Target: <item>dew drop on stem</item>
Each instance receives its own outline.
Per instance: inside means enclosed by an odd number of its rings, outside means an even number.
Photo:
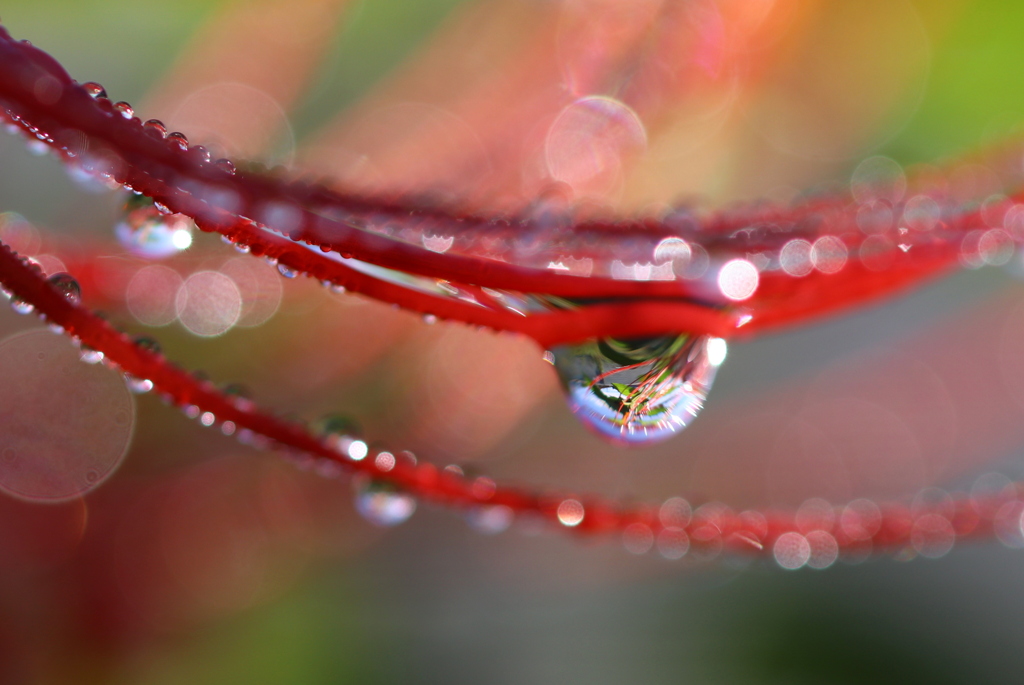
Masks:
[[[68,300],[74,304],[78,304],[81,300],[81,289],[79,284],[75,278],[69,274],[65,273],[58,273],[49,277],[47,281],[54,289]]]
[[[685,334],[634,340],[601,339],[554,347],[551,351],[555,366],[572,412],[584,425],[611,442],[624,445],[644,445],[663,441],[690,424],[700,411],[726,353],[726,341],[710,336]]]
[[[386,527],[394,526],[402,523],[409,519],[416,510],[416,501],[414,497],[406,493],[400,491],[394,486],[387,482],[363,478],[355,479],[355,507],[359,514],[369,522],[379,526]]]
[[[133,194],[129,195],[123,209],[123,218],[115,225],[115,234],[122,246],[131,253],[136,256],[148,259],[162,259],[175,255],[191,246],[193,235],[191,219],[182,215],[164,213],[148,196]]]

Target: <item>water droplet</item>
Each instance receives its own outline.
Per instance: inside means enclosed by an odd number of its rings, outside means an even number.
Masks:
[[[512,509],[503,505],[473,507],[466,514],[466,521],[472,528],[481,533],[491,535],[503,532],[512,524],[515,515]]]
[[[94,99],[104,98],[108,97],[106,90],[100,84],[93,82],[88,82],[83,84],[82,83],[82,88]]]
[[[82,346],[79,353],[80,360],[87,364],[96,364],[101,362],[104,358],[103,352],[90,348],[86,346]]]
[[[379,526],[394,526],[404,522],[413,514],[416,508],[416,500],[410,495],[400,491],[388,482],[363,479],[356,479],[356,487],[355,506],[358,512],[368,521]]]
[[[206,163],[210,162],[211,158],[211,152],[203,146],[197,145],[192,147],[189,151],[191,155],[200,161]]]
[[[215,161],[214,164],[215,167],[227,173],[234,175],[236,170],[234,164],[230,160],[225,158],[222,158]]]
[[[156,339],[146,336],[136,336],[133,340],[134,344],[138,347],[154,354],[161,354],[161,347]]]
[[[126,119],[131,119],[134,115],[134,111],[132,107],[128,102],[121,101],[114,104],[113,108],[117,111]]]
[[[162,138],[166,135],[167,131],[166,127],[163,122],[157,119],[150,119],[143,123],[144,129],[157,135]]]
[[[573,499],[566,499],[561,502],[557,508],[556,514],[558,519],[561,524],[567,527],[574,527],[579,525],[583,520],[585,516],[585,510],[583,504],[577,500]]]
[[[69,274],[65,273],[58,273],[49,277],[47,281],[50,285],[68,300],[74,304],[78,304],[81,300],[81,289],[75,278]]]
[[[176,145],[183,150],[188,150],[188,140],[184,133],[175,131],[167,134],[166,139]]]
[[[126,373],[125,378],[128,387],[130,391],[136,394],[144,394],[153,389],[153,382],[148,379],[141,379]]]
[[[314,431],[326,437],[333,435],[337,436],[358,437],[362,435],[362,430],[358,423],[349,417],[344,416],[340,414],[330,414],[322,417],[314,423],[313,428]]]
[[[227,396],[244,400],[251,400],[252,394],[250,390],[244,385],[240,383],[227,383],[222,389],[222,393]]]
[[[30,303],[16,296],[15,296],[10,299],[10,305],[13,311],[19,314],[24,314],[22,315],[30,314],[35,310],[34,306]]]
[[[298,271],[290,268],[283,264],[278,264],[277,268],[280,274],[284,277],[289,279],[294,278],[298,275]]]
[[[190,246],[192,242],[192,221],[183,215],[163,213],[151,199],[143,195],[131,194],[124,205],[124,219],[115,226],[115,233],[119,241],[128,251],[137,256],[149,259],[163,259],[178,253]]]
[[[554,364],[567,394],[570,408],[582,422],[602,437],[619,444],[649,444],[664,440],[687,426],[700,411],[719,367],[726,357],[725,340],[709,336],[680,335],[637,340],[602,339],[552,348]]]

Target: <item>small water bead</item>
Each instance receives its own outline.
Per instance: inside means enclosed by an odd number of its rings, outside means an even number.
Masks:
[[[623,530],[622,539],[623,545],[628,552],[639,555],[647,553],[654,546],[655,538],[652,529],[644,523],[637,522],[629,525]]]
[[[142,124],[145,130],[162,138],[166,135],[167,131],[166,127],[163,122],[157,119],[149,119]]]
[[[340,414],[328,414],[317,420],[313,425],[313,430],[321,435],[328,437],[333,436],[358,437],[362,435],[362,430],[358,423],[351,418]]]
[[[49,277],[47,281],[56,291],[62,295],[70,302],[74,304],[80,303],[81,299],[81,290],[80,286],[75,278],[69,274],[65,273],[58,273]]]
[[[566,392],[570,409],[586,426],[613,443],[627,445],[650,444],[664,440],[686,427],[700,411],[719,367],[725,359],[727,348],[725,341],[719,338],[685,334],[638,340],[603,339],[555,347],[552,351],[556,370]]]
[[[473,507],[465,515],[467,523],[475,530],[483,534],[492,535],[503,532],[509,528],[514,521],[515,513],[511,508],[503,505]]]
[[[33,313],[35,310],[34,306],[30,303],[16,296],[10,298],[10,305],[13,311],[19,314],[25,315]]]
[[[248,387],[240,383],[235,382],[224,385],[221,391],[223,394],[237,400],[252,400],[252,394]]]
[[[567,527],[575,527],[582,523],[585,516],[585,509],[583,504],[575,499],[566,499],[561,502],[557,508],[556,515],[560,523]]]
[[[130,194],[124,206],[124,218],[115,227],[115,233],[119,241],[128,251],[137,256],[149,259],[163,259],[179,253],[189,247],[192,242],[192,221],[183,215],[173,214],[166,214],[149,198],[143,195]]]
[[[126,383],[130,391],[136,394],[143,394],[147,393],[153,389],[154,385],[152,381],[148,379],[141,379],[126,373],[125,376]]]
[[[79,357],[81,361],[87,364],[96,364],[102,362],[104,359],[104,353],[86,346],[82,346],[79,353]]]
[[[188,140],[185,134],[176,131],[168,134],[165,139],[173,143],[179,148],[183,150],[188,150]]]
[[[806,565],[811,560],[811,545],[805,537],[799,533],[792,531],[784,533],[777,538],[772,549],[773,556],[777,564],[782,568],[788,570],[796,570]]]
[[[218,169],[227,173],[234,175],[236,170],[234,164],[230,160],[225,158],[220,158],[222,159],[218,159],[214,162],[214,166]]]
[[[277,269],[282,276],[289,279],[293,279],[298,275],[298,271],[287,266],[283,264],[278,264]]]
[[[409,519],[415,511],[417,503],[414,497],[399,490],[394,486],[386,482],[361,478],[354,481],[356,490],[355,501],[355,506],[360,515],[369,522],[379,526],[388,527],[400,524]]]
[[[684,529],[675,527],[666,527],[659,532],[656,538],[656,542],[658,553],[667,560],[677,560],[682,558],[689,552],[690,546],[690,538]]]
[[[106,98],[108,97],[107,93],[103,86],[95,82],[87,82],[81,86],[93,99]]]
[[[137,336],[133,339],[133,343],[138,347],[154,354],[159,355],[161,352],[160,344],[153,338],[146,336]]]
[[[196,158],[203,163],[207,163],[211,161],[211,154],[208,149],[200,145],[192,146],[189,151],[190,155]]]
[[[127,119],[131,119],[134,115],[134,111],[132,107],[128,102],[121,101],[114,104],[113,107],[116,111],[120,113],[123,118]]]

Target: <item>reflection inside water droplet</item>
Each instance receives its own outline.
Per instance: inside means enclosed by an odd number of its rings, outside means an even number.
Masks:
[[[687,426],[700,411],[719,367],[725,358],[727,347],[723,339],[705,335],[695,336],[686,334],[638,340],[601,339],[552,348],[556,369],[567,394],[570,408],[581,421],[598,434],[614,443],[632,445],[650,444],[664,440]]]
[[[188,248],[192,242],[192,221],[183,215],[162,213],[156,203],[146,196],[130,194],[124,206],[124,218],[115,227],[115,234],[119,241],[128,251],[137,256],[148,259],[163,259],[174,255]]]
[[[366,479],[356,479],[355,483],[356,487],[355,506],[360,515],[368,521],[379,526],[394,526],[404,522],[416,511],[416,500],[410,495],[400,491],[390,484],[385,482]]]
[[[76,279],[68,273],[58,273],[49,277],[47,281],[50,285],[72,303],[78,304],[81,299],[81,289]]]

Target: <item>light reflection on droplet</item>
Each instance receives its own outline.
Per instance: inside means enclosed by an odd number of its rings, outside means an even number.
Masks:
[[[856,216],[856,223],[863,232],[869,234],[876,234],[891,230],[893,225],[894,215],[892,208],[888,203],[879,201],[872,201],[863,204],[858,208]]]
[[[814,530],[831,530],[835,520],[834,510],[830,503],[822,498],[812,498],[805,501],[798,509],[795,515],[795,524],[800,531],[805,533]]]
[[[37,229],[22,216],[14,212],[2,212],[0,216],[0,240],[14,251],[22,255],[35,253],[41,248],[41,238]]]
[[[366,457],[368,453],[368,446],[363,440],[352,440],[347,447],[347,453],[350,459],[356,461],[360,461]]]
[[[894,204],[901,200],[906,190],[907,184],[906,176],[901,166],[892,159],[882,156],[875,156],[864,160],[856,167],[851,179],[851,192],[855,200],[862,203],[882,200]]]
[[[508,529],[514,520],[514,513],[512,509],[503,505],[473,507],[466,514],[467,523],[475,530],[484,534],[491,535],[500,533]]]
[[[175,255],[191,246],[193,224],[191,219],[183,215],[162,213],[148,197],[129,194],[124,209],[124,217],[115,227],[115,234],[119,241],[131,254],[147,259],[162,259]]]
[[[623,531],[623,545],[628,552],[638,555],[644,554],[651,550],[655,541],[654,535],[650,527],[646,524],[637,522],[629,525]]]
[[[833,565],[839,556],[839,548],[836,539],[829,533],[823,530],[813,530],[806,534],[806,538],[811,550],[807,565],[811,568],[818,570],[823,570]]]
[[[0,394],[0,490],[24,500],[46,502],[70,500],[92,490],[112,474],[121,463],[129,446],[135,418],[134,403],[119,374],[102,367],[81,364],[76,350],[64,340],[42,329],[10,336],[0,344],[0,376],[3,380],[3,390]]]
[[[689,502],[685,499],[681,497],[673,497],[666,500],[659,509],[659,519],[663,526],[668,527],[684,528],[690,523],[692,516],[692,508]]]
[[[827,274],[838,273],[846,264],[848,253],[845,243],[835,236],[824,236],[814,241],[811,252],[811,260],[814,267],[821,272]]]
[[[934,199],[926,195],[916,195],[907,200],[903,209],[903,223],[909,228],[920,231],[931,231],[938,223],[941,216],[941,209]]]
[[[624,157],[641,152],[646,146],[646,132],[638,115],[624,103],[607,96],[587,96],[566,106],[550,126],[544,145],[545,162],[551,178],[570,186],[578,193],[595,194],[611,192],[622,183]]]
[[[759,276],[756,266],[744,259],[733,259],[725,263],[719,271],[717,281],[719,289],[724,296],[730,300],[737,301],[742,301],[751,297],[757,289],[759,281]]]
[[[583,521],[585,513],[582,503],[574,499],[566,499],[561,502],[558,507],[556,512],[559,522],[566,527],[574,527],[578,525]]]
[[[377,470],[384,472],[389,472],[396,466],[396,460],[393,454],[389,452],[383,451],[378,453],[374,460],[374,464]]]
[[[794,239],[787,242],[780,252],[779,258],[780,266],[786,274],[796,277],[802,277],[810,274],[813,269],[813,265],[811,261],[811,252],[812,246],[809,241],[801,239]]]
[[[773,555],[776,562],[781,568],[788,570],[796,570],[807,564],[811,556],[811,546],[807,539],[799,533],[791,531],[783,534],[778,537],[773,546]]]
[[[222,335],[232,328],[238,321],[241,309],[241,295],[234,281],[229,277],[219,272],[209,271],[201,271],[191,275],[179,289],[176,298],[176,311],[178,319],[192,334],[203,337],[214,337]]]
[[[873,501],[861,498],[848,503],[839,516],[839,525],[845,535],[853,540],[869,540],[877,533],[881,526],[882,520],[882,514],[880,509]]]
[[[951,523],[946,517],[935,514],[927,514],[915,520],[911,535],[911,543],[916,551],[921,555],[928,558],[939,558],[947,554],[954,547],[955,537],[955,532]]]
[[[996,266],[1006,265],[1012,259],[1015,249],[1015,245],[1010,235],[1002,229],[996,228],[984,232],[979,238],[977,248],[980,259],[987,265]]]
[[[554,347],[555,366],[572,412],[586,426],[602,437],[614,443],[638,445],[650,444],[667,439],[687,426],[700,412],[720,365],[726,356],[727,344],[721,338],[682,335],[632,341],[606,339]]]
[[[147,326],[156,327],[169,325],[177,319],[176,297],[184,282],[181,276],[173,269],[160,265],[149,265],[136,272],[129,283],[125,295],[126,303],[131,314],[141,323]]]
[[[228,276],[235,282],[242,299],[241,311],[237,325],[248,328],[260,326],[273,317],[280,307],[283,291],[280,277],[275,268],[260,260],[242,257],[236,257],[226,261],[220,268],[220,272]]]
[[[409,519],[416,510],[416,500],[409,494],[399,491],[391,484],[381,481],[358,479],[355,483],[356,492],[355,505],[358,512],[368,521],[376,525],[387,527],[398,525]]]
[[[690,547],[690,540],[688,535],[682,528],[666,527],[661,530],[658,535],[656,541],[658,553],[663,557],[670,560],[676,560],[680,559],[686,555]]]
[[[895,255],[894,251],[895,245],[887,236],[875,234],[867,237],[861,244],[858,251],[858,255],[863,265],[868,269],[874,271],[884,271],[892,264]]]

